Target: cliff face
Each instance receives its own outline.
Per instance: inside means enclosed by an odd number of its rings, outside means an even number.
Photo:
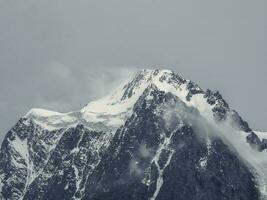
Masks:
[[[249,127],[235,111],[230,109],[228,105],[219,93],[208,90],[204,91],[196,84],[191,81],[187,80],[168,70],[143,70],[127,83],[113,94],[95,102],[91,102],[79,111],[64,114],[37,109],[30,110],[7,134],[1,148],[0,159],[1,199],[49,199],[118,200],[133,199],[163,200],[186,199],[204,200],[225,199],[247,200],[264,198],[262,190],[265,186],[265,170],[257,171],[262,165],[266,156],[263,136],[259,138]],[[256,160],[245,158],[242,152],[243,146],[248,149],[250,155],[263,156]]]

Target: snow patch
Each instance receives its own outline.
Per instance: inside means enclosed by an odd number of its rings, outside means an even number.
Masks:
[[[26,118],[30,116],[46,117],[58,115],[63,115],[63,114],[58,112],[52,111],[47,110],[38,108],[34,108],[30,110],[25,116]]]
[[[170,92],[179,98],[189,106],[195,106],[205,117],[212,118],[212,106],[208,104],[202,93],[193,95],[189,102],[186,98],[189,92],[187,87],[190,81],[181,78],[181,82],[172,79],[176,76],[171,70],[143,70],[136,74],[134,78],[119,87],[112,94],[98,100],[88,103],[85,107],[78,111],[67,113],[62,113],[35,108],[29,111],[25,116],[27,118],[31,118],[38,125],[49,131],[59,129],[65,127],[72,127],[81,122],[88,123],[89,127],[96,125],[97,126],[101,124],[102,126],[108,127],[113,130],[118,128],[125,123],[126,119],[134,112],[132,110],[134,105],[145,90],[147,88],[152,85],[156,86],[161,91],[166,92]],[[147,96],[147,101],[151,100],[152,96]]]
[[[267,139],[267,132],[262,132],[254,131],[254,132],[261,140],[266,139]]]
[[[201,169],[206,169],[208,161],[208,159],[211,153],[211,147],[212,149],[211,142],[211,141],[208,137],[206,141],[207,150],[207,154],[203,157],[201,157],[199,161],[199,166],[200,164]]]
[[[151,200],[155,200],[157,197],[163,184],[163,175],[164,171],[166,168],[170,163],[172,157],[175,151],[169,147],[172,138],[174,133],[178,130],[176,128],[170,135],[169,137],[164,134],[166,133],[162,133],[162,137],[163,141],[160,145],[154,157],[151,162],[155,164],[158,172],[158,177],[156,181],[156,188],[153,195],[148,199]],[[166,162],[163,166],[162,169],[159,163],[161,154],[165,150],[169,151],[168,157]],[[148,180],[143,180],[143,183],[150,185],[152,181]],[[181,127],[179,126],[178,126],[179,128]]]
[[[10,144],[15,150],[15,151],[21,155],[21,157],[26,161],[24,162],[28,162],[29,158],[29,154],[28,149],[27,140],[25,139],[26,140],[21,140],[17,135],[14,140],[10,141],[9,139]]]

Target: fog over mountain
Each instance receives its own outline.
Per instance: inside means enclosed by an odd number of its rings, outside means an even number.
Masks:
[[[142,69],[112,92],[104,97],[88,103],[83,107],[74,111],[63,113],[37,108],[32,108],[8,131],[1,146],[0,155],[0,199],[47,200],[63,199],[70,200],[135,200],[139,199],[156,200],[192,199],[201,200],[227,199],[232,200],[266,200],[267,196],[267,158],[266,154],[267,146],[267,132],[256,132],[249,125],[224,99],[218,91],[204,90],[196,83],[182,77],[178,74],[170,70],[160,70]]]
[[[142,69],[105,97],[89,102],[83,107],[75,111],[63,113],[37,108],[30,109],[7,133],[0,149],[0,198],[7,200],[53,200],[57,199],[74,200],[136,200],[140,199],[155,200],[193,199],[198,200],[252,200],[267,200],[267,132],[254,131],[244,119],[229,105],[218,91],[207,90],[203,89],[196,83],[170,70],[160,70]]]

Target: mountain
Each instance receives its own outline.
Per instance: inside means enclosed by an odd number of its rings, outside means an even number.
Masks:
[[[231,109],[218,91],[204,90],[195,83],[185,79],[170,70],[142,70],[111,94],[99,100],[88,103],[83,109],[73,112],[61,113],[40,109],[32,109],[16,123],[6,135],[1,147],[0,156],[0,183],[1,199],[22,200],[129,200],[233,200],[252,200],[266,199],[267,164],[267,133],[256,132],[251,129],[247,122],[243,120],[235,110]]]

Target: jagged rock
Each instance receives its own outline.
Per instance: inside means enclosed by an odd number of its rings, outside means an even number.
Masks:
[[[79,111],[68,113],[60,113],[37,109],[32,109],[8,132],[2,144],[0,154],[0,164],[1,194],[2,199],[45,200],[69,199],[94,200],[137,200],[142,199],[155,200],[186,200],[190,199],[201,200],[256,200],[262,198],[254,169],[247,165],[226,135],[229,130],[215,128],[229,119],[234,130],[243,134],[244,142],[247,135],[247,142],[253,147],[261,151],[267,147],[267,139],[260,140],[236,111],[231,110],[218,91],[204,91],[195,83],[167,70],[142,70],[131,81],[111,95],[100,100],[91,102]]]

